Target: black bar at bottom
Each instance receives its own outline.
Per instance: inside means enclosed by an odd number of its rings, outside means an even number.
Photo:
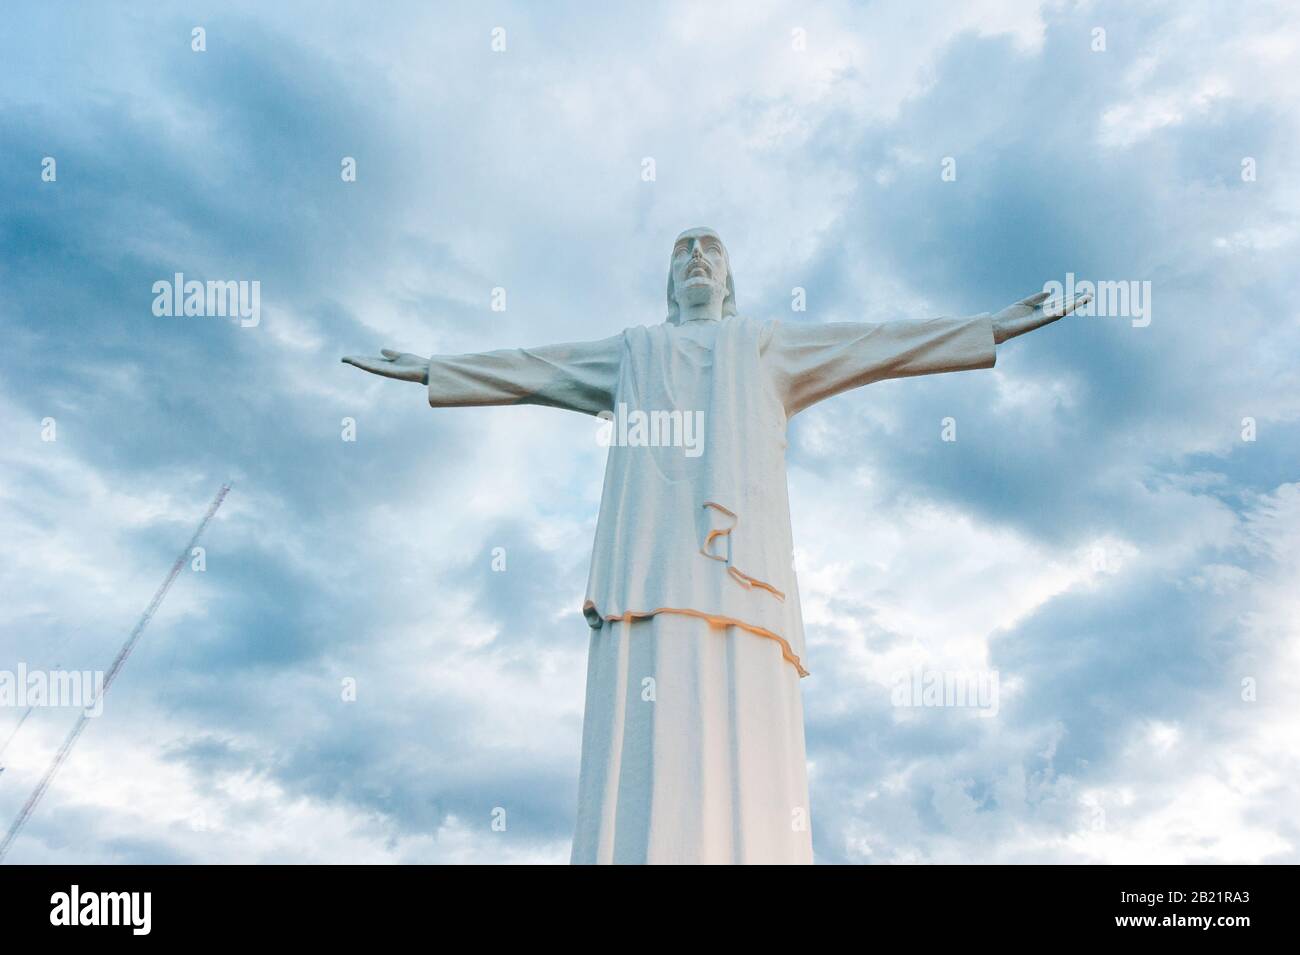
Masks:
[[[449,925],[492,939],[505,928],[569,934],[592,930],[591,919],[627,919],[630,935],[652,939],[681,931],[684,919],[733,920],[748,910],[742,933],[774,920],[793,926],[840,927],[866,942],[892,930],[925,942],[1001,938],[1090,940],[1100,938],[1168,939],[1180,945],[1197,936],[1225,945],[1282,933],[1289,925],[1290,867],[1203,866],[1115,867],[821,867],[799,871],[759,871],[680,874],[610,872],[593,882],[590,870],[542,873],[534,869],[403,867],[24,867],[0,866],[0,929],[7,945],[33,935],[52,940],[75,933],[80,943],[104,939],[227,942],[285,939],[299,944],[373,940],[395,930],[426,930]],[[733,896],[733,902],[718,908],[718,891]]]

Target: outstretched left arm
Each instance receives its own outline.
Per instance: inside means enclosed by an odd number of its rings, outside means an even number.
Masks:
[[[840,392],[885,379],[992,367],[996,359],[996,345],[1062,318],[1091,299],[1082,295],[1073,302],[1045,304],[1046,292],[1025,299],[997,313],[965,318],[946,318],[878,323],[837,323],[802,325],[778,323],[766,352],[776,388],[789,416]]]

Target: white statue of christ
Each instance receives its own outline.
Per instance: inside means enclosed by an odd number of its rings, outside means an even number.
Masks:
[[[827,397],[883,379],[993,367],[996,344],[1061,318],[1089,299],[1046,305],[1047,293],[1031,296],[994,315],[880,323],[788,324],[739,316],[728,254],[715,231],[698,227],[682,233],[673,245],[667,289],[668,320],[596,341],[428,358],[384,349],[380,358],[344,357],[343,361],[378,375],[425,384],[431,407],[535,404],[618,418],[658,422],[660,433],[611,442],[584,611],[591,632],[573,863],[809,863],[812,849],[800,680],[809,674],[795,576],[784,458],[789,418]],[[693,454],[673,444],[672,428],[687,419],[704,424]]]

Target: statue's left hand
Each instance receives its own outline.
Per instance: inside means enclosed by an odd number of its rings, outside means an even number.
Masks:
[[[1020,301],[1004,309],[993,316],[994,339],[997,344],[1060,319],[1091,301],[1092,293],[1081,293],[1070,303],[1057,301],[1044,305],[1050,293],[1041,292]]]

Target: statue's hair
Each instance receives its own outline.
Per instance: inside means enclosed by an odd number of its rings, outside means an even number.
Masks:
[[[711,233],[717,238],[722,250],[727,269],[726,288],[726,294],[722,306],[721,315],[723,319],[735,316],[737,312],[736,300],[733,277],[729,256],[725,244],[715,233]],[[667,283],[667,299],[668,313],[666,322],[675,325],[680,324],[680,308],[675,297],[675,286],[672,267],[672,255],[670,260]]]

